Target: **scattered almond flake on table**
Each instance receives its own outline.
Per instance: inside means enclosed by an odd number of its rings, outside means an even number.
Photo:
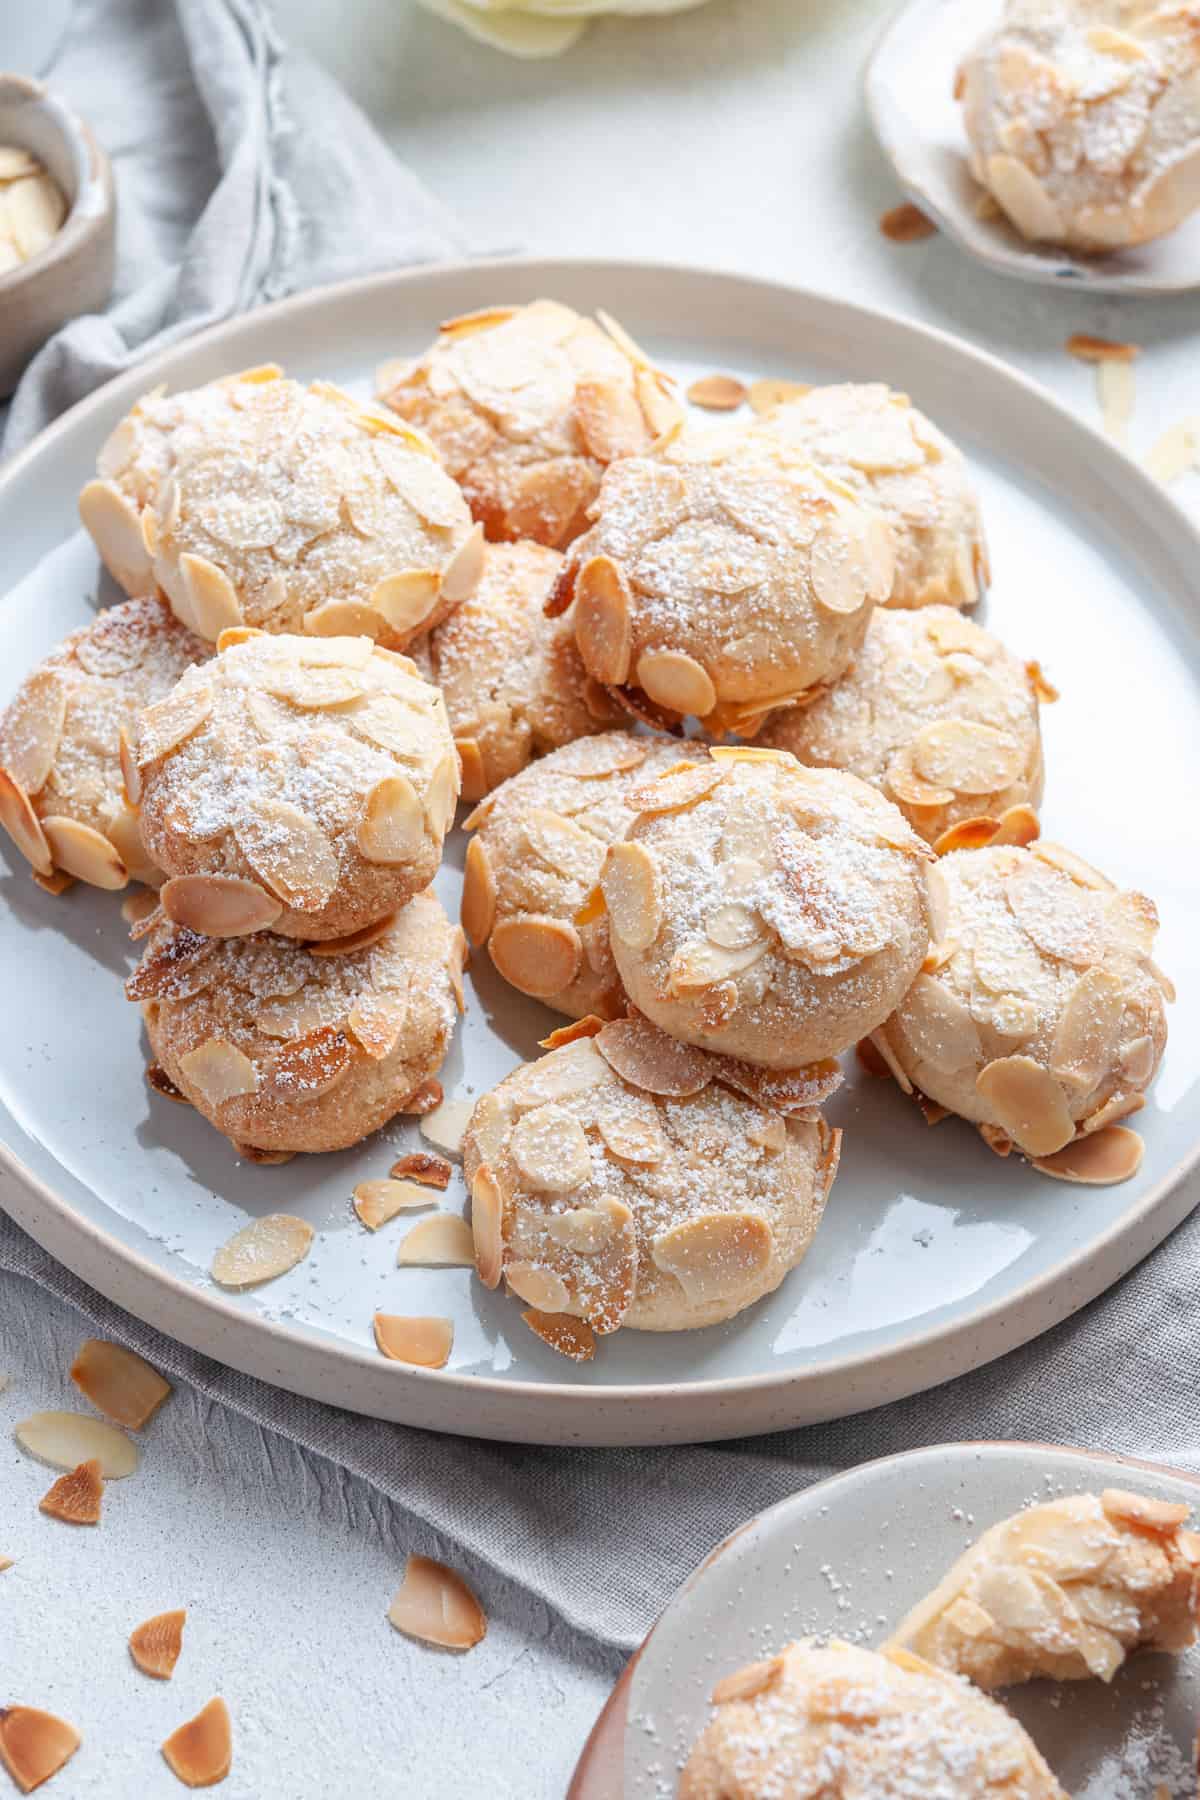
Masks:
[[[5,1571],[14,1566],[14,1559],[0,1554],[0,1573]]]
[[[49,1516],[71,1524],[94,1525],[99,1523],[104,1485],[99,1462],[90,1459],[58,1479],[39,1502],[39,1510]]]
[[[687,390],[687,399],[693,404],[706,410],[721,411],[735,411],[742,405],[747,396],[747,388],[738,378],[722,374],[712,374],[694,380]]]
[[[1150,474],[1166,486],[1189,471],[1200,471],[1200,416],[1177,422],[1166,430],[1155,443],[1145,457],[1145,466]]]
[[[170,1735],[161,1746],[162,1755],[174,1773],[185,1786],[196,1788],[214,1785],[226,1779],[232,1764],[232,1729],[228,1709],[222,1697],[215,1697],[195,1716]]]
[[[459,1575],[435,1560],[411,1554],[407,1559],[404,1580],[388,1611],[389,1622],[403,1634],[438,1647],[466,1651],[482,1641],[487,1629],[487,1619],[474,1594]]]
[[[474,1106],[473,1101],[458,1099],[445,1101],[421,1118],[419,1128],[421,1135],[436,1148],[451,1156],[460,1155],[463,1140]]]
[[[475,1259],[472,1230],[459,1215],[447,1213],[440,1213],[419,1223],[408,1232],[398,1249],[397,1262],[400,1266],[457,1267],[473,1267]]]
[[[445,1367],[452,1349],[454,1330],[451,1319],[434,1316],[407,1316],[376,1313],[373,1319],[373,1328],[377,1346],[384,1357],[396,1361],[433,1369]]]
[[[313,1228],[305,1221],[288,1214],[269,1214],[252,1222],[235,1233],[214,1255],[211,1267],[212,1278],[224,1287],[243,1288],[274,1279],[295,1267],[307,1254],[314,1236]]]
[[[171,1385],[139,1355],[113,1342],[93,1338],[85,1341],[70,1368],[71,1379],[91,1403],[108,1418],[129,1429],[141,1430],[172,1391]]]
[[[94,1460],[104,1479],[119,1479],[131,1475],[138,1468],[139,1452],[132,1440],[112,1425],[85,1414],[66,1411],[42,1411],[16,1424],[14,1433],[18,1442],[29,1454],[52,1467],[68,1471]]]
[[[29,1793],[49,1780],[63,1767],[83,1742],[80,1733],[66,1721],[52,1714],[29,1706],[0,1707],[0,1759],[22,1793]]]
[[[1107,361],[1130,362],[1140,354],[1140,346],[1133,343],[1105,339],[1085,333],[1074,333],[1066,341],[1065,347],[1069,354],[1081,361],[1092,364]]]
[[[1133,414],[1136,390],[1132,362],[1107,358],[1095,363],[1097,395],[1101,408],[1104,431],[1122,448],[1127,444],[1129,424]]]
[[[427,1152],[413,1152],[400,1157],[393,1165],[389,1173],[392,1179],[408,1179],[443,1190],[448,1186],[453,1171],[451,1165],[441,1157]]]
[[[186,1609],[175,1609],[149,1618],[134,1628],[129,1637],[128,1644],[132,1660],[146,1674],[161,1680],[170,1680],[181,1652]]]
[[[879,229],[883,236],[893,242],[908,243],[923,240],[937,234],[938,226],[911,202],[905,202],[887,211],[879,218]]]
[[[409,1180],[395,1179],[364,1180],[355,1187],[353,1197],[354,1210],[361,1223],[369,1230],[375,1231],[396,1216],[400,1211],[435,1206],[437,1202],[436,1193]]]

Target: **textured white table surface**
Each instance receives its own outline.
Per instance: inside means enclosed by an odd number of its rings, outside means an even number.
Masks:
[[[111,1488],[100,1533],[73,1532],[38,1516],[35,1501],[52,1479],[11,1444],[11,1424],[36,1407],[72,1404],[63,1372],[84,1330],[76,1316],[30,1291],[0,1314],[0,1490],[0,1551],[18,1559],[0,1579],[0,1704],[20,1694],[87,1724],[86,1746],[48,1791],[58,1800],[171,1800],[182,1791],[155,1753],[161,1738],[217,1691],[233,1703],[238,1752],[227,1800],[323,1800],[334,1793],[391,1800],[558,1800],[610,1680],[519,1596],[481,1591],[493,1622],[484,1645],[461,1660],[408,1644],[384,1620],[408,1548],[387,1505],[367,1487],[283,1441],[177,1395],[149,1433],[140,1474]],[[602,24],[560,62],[512,63],[423,14],[367,0],[278,0],[281,29],[325,59],[399,153],[456,212],[482,247],[704,262],[811,284],[955,331],[1008,358],[1095,419],[1092,374],[1062,352],[1067,334],[1082,329],[1141,343],[1133,447],[1143,451],[1165,425],[1200,410],[1200,296],[1134,304],[1000,284],[939,239],[901,249],[878,235],[877,216],[900,196],[870,137],[859,98],[860,64],[888,9],[878,0],[725,0],[663,22]],[[123,1640],[141,1617],[179,1604],[191,1611],[185,1655],[171,1684],[149,1683],[129,1663]],[[1179,500],[1200,506],[1200,476],[1179,483]]]

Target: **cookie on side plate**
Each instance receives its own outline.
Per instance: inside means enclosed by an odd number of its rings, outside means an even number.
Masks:
[[[80,494],[80,514],[113,576],[132,593],[159,584],[182,623],[210,641],[237,625],[318,635],[364,634],[396,650],[440,620],[473,589],[482,565],[482,541],[459,491],[427,439],[388,414],[363,406],[330,383],[299,384],[269,366],[171,396],[158,392],[146,396],[116,428],[99,454],[98,475]]]
[[[132,733],[141,710],[164,697],[188,669],[209,657],[210,647],[179,624],[158,597],[133,599],[101,612],[91,624],[72,634],[28,675],[0,720],[0,821],[32,865],[36,878],[56,892],[73,877],[107,889],[121,889],[129,878],[155,884],[163,877],[143,845],[136,814],[126,794],[121,765],[121,733]]]
[[[379,372],[380,397],[394,411],[429,434],[491,540],[526,539],[561,548],[582,530],[605,468],[618,457],[645,454],[664,433],[677,428],[683,413],[670,385],[617,325],[602,314],[600,325],[553,300],[539,300],[521,307],[498,306],[446,322],[434,344],[415,361],[389,364]]]
[[[250,938],[212,939],[161,919],[150,929],[141,962],[126,985],[127,998],[140,1003],[155,1063],[151,1085],[173,1087],[242,1152],[264,1156],[346,1149],[405,1110],[424,1110],[430,1084],[445,1058],[461,1006],[465,942],[430,890],[416,896],[399,913],[342,944],[311,948],[266,932]]]
[[[815,1106],[840,1080],[836,1070],[824,1070],[810,1081],[778,1082],[670,1039],[642,1017],[587,1022],[588,1036],[564,1029],[565,1043],[513,1073],[477,1103],[463,1144],[479,1275],[492,1288],[501,1280],[533,1310],[529,1325],[564,1354],[590,1357],[595,1336],[626,1327],[659,1331],[699,1328],[730,1318],[774,1289],[805,1254],[816,1232],[837,1165],[841,1135],[826,1126]]]
[[[440,692],[419,677],[412,662],[361,637],[315,638],[234,630],[221,638],[217,655],[142,714],[127,762],[148,850],[171,878],[162,889],[162,906],[172,921],[220,937],[268,929],[305,940],[337,939],[394,912],[433,879],[458,797],[459,767]]]

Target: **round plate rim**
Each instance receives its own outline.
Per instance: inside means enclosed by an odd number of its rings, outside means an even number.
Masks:
[[[105,1296],[186,1345],[211,1356],[215,1337],[226,1365],[314,1399],[409,1424],[500,1441],[616,1445],[722,1440],[855,1413],[928,1389],[1025,1344],[1098,1296],[1143,1258],[1193,1209],[1166,1206],[1200,1159],[1200,1133],[1191,1149],[1125,1216],[1048,1269],[970,1313],[912,1333],[884,1352],[857,1352],[808,1368],[660,1384],[581,1386],[385,1365],[369,1351],[243,1311],[234,1299],[196,1286],[111,1236],[102,1226],[82,1216],[0,1139],[0,1167],[15,1179],[18,1194],[5,1207],[36,1242]],[[115,377],[64,413],[0,470],[0,507],[27,469],[120,402],[131,402],[195,354],[269,322],[327,310],[376,292],[508,274],[551,287],[558,271],[610,279],[621,274],[671,280],[727,281],[806,305],[835,308],[840,319],[901,332],[1023,393],[1028,404],[1140,491],[1141,506],[1158,515],[1162,530],[1188,540],[1188,553],[1200,564],[1200,529],[1149,474],[1039,384],[990,353],[946,331],[816,288],[712,265],[625,258],[520,256],[418,265],[312,289],[207,327]],[[812,1411],[799,1399],[811,1389],[846,1383],[882,1367],[891,1371],[888,1383]],[[737,1407],[697,1420],[698,1406],[791,1395],[764,1424]],[[388,1397],[386,1410],[344,1392],[341,1378],[353,1372]],[[968,1345],[1002,1314],[1010,1321],[1002,1343],[980,1357]],[[932,1380],[911,1367],[932,1351],[959,1349]],[[492,1417],[496,1404],[546,1418],[540,1427]],[[1154,1235],[1126,1258],[1129,1241],[1149,1223]],[[280,1352],[273,1375],[263,1375],[263,1364],[272,1348]],[[1055,1295],[1081,1277],[1065,1304],[1055,1305]],[[685,1401],[688,1412],[674,1420],[662,1415]],[[40,1200],[47,1211],[20,1205],[21,1196]],[[1107,1258],[1119,1241],[1122,1247],[1110,1271]]]

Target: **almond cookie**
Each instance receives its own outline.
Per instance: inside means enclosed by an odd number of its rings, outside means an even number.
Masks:
[[[963,62],[956,86],[969,142],[971,171],[1025,239],[1105,252],[1148,242],[1173,230],[1200,205],[1200,40],[1192,4],[1131,5],[1105,0],[1084,6],[1069,0],[1009,0],[1003,20]]]
[[[887,606],[914,609],[932,604],[973,607],[989,580],[988,554],[979,504],[964,455],[908,398],[880,383],[822,386],[779,406],[742,433],[734,454],[744,458],[766,446],[811,459],[826,476],[844,484],[864,503],[876,508],[892,527],[895,550],[895,576]]]
[[[141,710],[169,693],[184,672],[210,655],[209,646],[182,627],[158,598],[133,599],[101,612],[92,624],[74,633],[29,674],[0,719],[0,820],[42,881],[58,892],[71,876],[107,889],[121,889],[129,878],[154,884],[163,878],[143,846],[138,820],[125,792],[120,757],[121,733],[132,733]]]
[[[1128,1655],[1141,1650],[1179,1652],[1195,1642],[1200,1595],[1200,1536],[1186,1527],[1189,1507],[1113,1489],[1096,1495],[1082,1494],[1037,1505],[988,1529],[955,1563],[934,1591],[906,1616],[891,1642],[988,1690],[1043,1677],[1060,1681],[1096,1677],[1110,1682]]]
[[[785,752],[716,747],[634,787],[627,804],[640,810],[623,839],[606,854],[601,880],[616,968],[633,1003],[674,1037],[772,1068],[793,1069],[838,1054],[897,1006],[923,962],[930,941],[930,903],[924,872],[932,854],[895,808],[870,786],[838,771],[805,769]]]
[[[669,720],[694,714],[715,734],[732,729],[751,736],[770,709],[794,702],[842,674],[861,642],[873,606],[891,591],[893,559],[887,526],[809,469],[801,476],[777,461],[671,463],[634,457],[611,466],[595,503],[592,528],[573,544],[552,605],[563,609],[574,598],[576,637],[585,666],[594,678]]]
[[[601,314],[601,325],[551,300],[540,300],[522,307],[496,307],[446,322],[433,346],[414,362],[389,365],[380,371],[381,397],[397,414],[428,432],[491,540],[527,538],[552,547],[564,547],[582,529],[605,467],[619,457],[647,453],[662,433],[676,428],[683,414],[668,382],[614,323]]]
[[[309,940],[338,938],[396,911],[435,875],[459,794],[459,769],[441,694],[419,677],[412,662],[361,637],[315,638],[234,630],[221,638],[216,658],[187,674],[167,696],[142,714],[128,763],[147,849],[171,878],[162,889],[163,910],[176,922],[215,937],[266,930]]]
[[[1080,1174],[1103,1154],[1063,1148],[1140,1109],[1165,1047],[1167,1032],[1163,1000],[1174,996],[1150,957],[1159,920],[1153,902],[1137,892],[1123,892],[1064,847],[1044,840],[1029,847],[999,846],[955,852],[940,859],[931,878],[935,902],[934,943],[921,975],[872,1040],[906,1093],[915,1088],[933,1103],[976,1123],[988,1144],[1002,1155],[1016,1147],[1048,1173],[1090,1180],[1120,1179],[1132,1173],[1137,1164]],[[1138,1140],[1127,1131],[1108,1141],[1126,1157]]]
[[[947,606],[934,606],[911,612],[875,611],[854,665],[833,688],[808,705],[779,712],[771,717],[759,742],[791,752],[807,765],[842,769],[872,784],[896,804],[918,833],[939,851],[990,841],[1002,830],[1022,838],[1036,835],[1035,809],[1044,789],[1038,700],[1055,697],[1036,664],[1023,664],[988,633]]]
[[[695,1745],[680,1778],[677,1800],[681,1800],[886,1800],[1069,1800],[1024,1729],[997,1704],[962,1681],[903,1651],[872,1652],[835,1639],[823,1646],[810,1641],[793,1643],[777,1655],[728,1675],[713,1691],[714,1716]]]
[[[598,1019],[547,1055],[517,1070],[477,1103],[463,1144],[478,1272],[490,1288],[501,1280],[537,1314],[584,1321],[589,1330],[574,1333],[572,1354],[590,1354],[591,1333],[609,1334],[620,1326],[659,1331],[699,1328],[730,1318],[774,1289],[805,1254],[817,1229],[837,1165],[841,1135],[827,1127],[813,1104],[837,1085],[837,1071],[823,1071],[810,1082],[763,1082],[759,1072],[676,1042],[637,1016],[601,1025]]]
[[[353,1145],[414,1103],[443,1063],[462,1002],[463,937],[429,890],[336,954],[265,933],[249,938],[210,939],[161,918],[151,929],[141,962],[126,985],[127,998],[140,1003],[157,1070],[152,1084],[172,1086],[239,1148],[268,1154],[336,1150]]]
[[[395,650],[443,618],[476,585],[483,544],[460,493],[426,438],[391,416],[360,405],[328,382],[302,386],[271,366],[172,396],[156,392],[145,397],[113,432],[99,455],[98,476],[80,494],[80,514],[107,566],[127,590],[140,593],[157,581],[182,623],[209,641],[241,623],[275,632],[309,632],[318,636],[362,633]]]
[[[547,547],[525,542],[487,546],[482,577],[474,595],[411,652],[421,669],[442,691],[463,770],[463,798],[476,802],[539,755],[595,732],[602,726],[626,721],[626,716],[583,669],[570,618],[549,619],[542,608],[562,565],[561,555]]]
[[[496,969],[511,985],[569,1016],[617,1017],[625,1000],[609,946],[608,924],[596,892],[605,851],[623,835],[636,813],[627,799],[630,790],[676,762],[681,748],[672,740],[615,732],[578,740],[550,754],[501,785],[465,822],[476,833],[466,853],[461,919],[472,945],[487,946]]]

